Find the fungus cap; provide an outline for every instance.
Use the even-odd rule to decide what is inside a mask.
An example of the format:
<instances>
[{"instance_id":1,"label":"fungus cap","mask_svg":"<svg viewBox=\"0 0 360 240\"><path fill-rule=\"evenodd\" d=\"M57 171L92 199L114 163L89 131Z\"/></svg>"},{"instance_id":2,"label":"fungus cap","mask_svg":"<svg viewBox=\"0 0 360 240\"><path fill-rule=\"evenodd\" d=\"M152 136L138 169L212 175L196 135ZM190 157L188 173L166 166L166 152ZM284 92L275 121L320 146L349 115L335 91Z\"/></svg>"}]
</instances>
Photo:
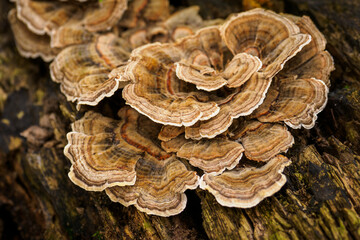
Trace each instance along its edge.
<instances>
[{"instance_id":1,"label":"fungus cap","mask_svg":"<svg viewBox=\"0 0 360 240\"><path fill-rule=\"evenodd\" d=\"M105 117L98 113L92 112L87 112L84 117L72 124L72 132L67 134L68 144L64 150L65 155L69 158L72 164L69 174L70 179L77 185L89 191L101 191L105 189L111 200L119 202L126 206L132 205L149 214L154 214L162 216L168 216L180 213L185 208L186 198L183 192L187 189L193 189L198 186L199 178L195 172L189 170L184 163L173 154L167 153L159 147L157 136L160 126L128 107L124 107L119 112L120 120Z\"/></svg>"},{"instance_id":2,"label":"fungus cap","mask_svg":"<svg viewBox=\"0 0 360 240\"><path fill-rule=\"evenodd\" d=\"M225 172L219 175L209 174L204 174L200 180L200 188L207 190L214 195L216 199L221 205L229 207L248 208L253 207L265 198L270 196L279 191L286 182L286 176L282 173L285 167L292 163L287 158L281 155L277 155L263 166L258 168L254 167L246 167Z\"/></svg>"},{"instance_id":3,"label":"fungus cap","mask_svg":"<svg viewBox=\"0 0 360 240\"><path fill-rule=\"evenodd\" d=\"M299 27L288 19L272 12L260 9L256 9L248 12L239 14L227 21L219 27L208 27L201 29L194 35L185 37L174 43L145 45L133 51L126 69L122 77L131 83L124 88L123 96L127 103L153 120L162 124L191 128L196 140L203 137L212 138L226 131L231 124L234 118L251 114L263 101L273 78L283 67L286 62L297 54L311 39L310 34L300 33ZM224 85L228 87L231 91L224 89ZM261 29L270 29L265 32ZM230 55L230 59L225 57Z\"/></svg>"}]
</instances>

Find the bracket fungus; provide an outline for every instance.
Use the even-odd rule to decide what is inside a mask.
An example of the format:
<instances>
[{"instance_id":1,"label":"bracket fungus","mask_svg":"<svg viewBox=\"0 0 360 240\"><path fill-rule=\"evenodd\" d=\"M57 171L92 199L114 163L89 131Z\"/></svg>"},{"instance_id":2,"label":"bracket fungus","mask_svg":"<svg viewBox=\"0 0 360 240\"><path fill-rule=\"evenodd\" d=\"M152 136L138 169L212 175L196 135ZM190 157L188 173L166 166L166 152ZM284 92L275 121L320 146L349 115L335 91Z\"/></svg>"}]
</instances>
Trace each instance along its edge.
<instances>
[{"instance_id":1,"label":"bracket fungus","mask_svg":"<svg viewBox=\"0 0 360 240\"><path fill-rule=\"evenodd\" d=\"M149 44L132 51L127 69L119 78L129 80L131 83L124 87L123 96L127 103L156 122L176 126L195 127L201 137L211 138L226 131L231 124L233 119L250 114L263 102L272 80L283 67L287 61L293 57L307 44L311 41L311 34L301 33L298 26L288 19L272 12L261 9L256 9L251 11L236 15L222 25L201 29L194 35L185 37L174 43L160 44Z\"/></svg>"},{"instance_id":2,"label":"bracket fungus","mask_svg":"<svg viewBox=\"0 0 360 240\"><path fill-rule=\"evenodd\" d=\"M209 139L205 138L198 140L186 139L183 128L174 129L175 127L167 125L162 127L158 137L162 142L162 148L168 152L175 152L178 157L189 160L190 164L201 169L206 173L211 173L217 175L222 173L227 169L233 169L239 162L243 153L250 160L261 162L266 162L273 158L280 153L285 152L293 145L294 141L292 136L285 126L281 124L263 123L254 120L248 121L240 121L237 119L226 134Z\"/></svg>"},{"instance_id":3,"label":"bracket fungus","mask_svg":"<svg viewBox=\"0 0 360 240\"><path fill-rule=\"evenodd\" d=\"M253 116L264 122L277 122L282 121L293 128L298 128L303 127L309 129L313 127L317 118L317 114L325 107L327 100L330 72L334 70L333 60L330 54L325 50L326 40L309 18L305 16L299 17L284 15L293 20L299 27L301 32L311 35L312 41L298 54L288 62L270 88L269 92L271 92L265 100L264 104L256 110Z\"/></svg>"},{"instance_id":4,"label":"bracket fungus","mask_svg":"<svg viewBox=\"0 0 360 240\"><path fill-rule=\"evenodd\" d=\"M312 128L320 111L326 106L329 83L329 77L334 65L331 55L325 50L326 40L309 18L275 13L269 10L257 9L237 14L226 20L205 21L198 15L199 7L192 7L170 14L169 2L165 0L110 0L81 2L69 1L16 0L17 9L10 12L9 17L20 54L29 57L41 56L45 61L55 60L50 64L51 78L60 84L61 90L70 101L94 106L120 88L127 105L119 110L117 120L93 111L86 112L84 116L71 125L72 131L67 134L68 143L63 152L71 161L69 177L75 184L89 191L105 191L112 201L119 202L126 206L133 205L141 211L161 216L170 216L180 213L186 206L185 190L199 187L212 193L221 205L244 208L252 207L276 192L287 182L282 170L292 162L283 155L295 142L288 128Z\"/></svg>"},{"instance_id":5,"label":"bracket fungus","mask_svg":"<svg viewBox=\"0 0 360 240\"><path fill-rule=\"evenodd\" d=\"M308 17L301 18L287 15L279 15L260 8L233 16L221 25L202 28L193 35L184 37L172 43L155 43L142 46L132 51L129 61L118 73L117 78L130 83L123 88L123 97L129 105L155 122L163 124L158 137L162 142L161 147L169 153L176 153L177 157L188 160L193 167L200 168L204 173L200 180L200 188L209 190L222 205L243 208L255 206L263 199L277 192L286 181L282 171L291 161L279 153L287 151L294 144L294 139L285 124L292 128L312 128L318 114L324 107L327 99L330 72L334 69L332 57L325 50L326 41ZM241 160L243 152L248 161L258 162L262 167L244 164Z\"/></svg>"},{"instance_id":6,"label":"bracket fungus","mask_svg":"<svg viewBox=\"0 0 360 240\"><path fill-rule=\"evenodd\" d=\"M106 190L106 192L113 201L121 202L125 206L134 205L141 210L151 214L166 216L177 214L184 209L187 201L184 193L185 189L193 189L198 186L199 178L195 172L189 170L184 163L173 154L168 153L161 149L157 139L156 129L160 130L160 126L128 107L123 107L119 112L120 120L115 120L93 112L87 112L84 117L72 124L72 132L67 134L68 144L65 148L64 153L71 160L72 164L69 175L70 179L77 185L87 190L96 191Z\"/></svg>"},{"instance_id":7,"label":"bracket fungus","mask_svg":"<svg viewBox=\"0 0 360 240\"><path fill-rule=\"evenodd\" d=\"M245 167L229 171L226 172L220 175L209 174L205 174L201 177L200 184L200 188L207 190L212 193L220 204L228 207L249 208L255 206L263 199L272 195L276 192L279 191L286 181L286 176L282 173L284 168L290 164L290 161L285 157L281 155L277 155L262 167Z\"/></svg>"},{"instance_id":8,"label":"bracket fungus","mask_svg":"<svg viewBox=\"0 0 360 240\"><path fill-rule=\"evenodd\" d=\"M111 33L99 36L91 43L80 44L67 47L58 54L50 66L50 70L53 81L60 83L61 90L66 96L68 101L77 101L78 105L82 104L95 105L106 96L111 96L119 87L119 81L109 76L110 72L115 68L124 64L127 60L131 50L127 42Z\"/></svg>"},{"instance_id":9,"label":"bracket fungus","mask_svg":"<svg viewBox=\"0 0 360 240\"><path fill-rule=\"evenodd\" d=\"M162 142L162 148L169 152L176 152L177 157L183 158L189 160L190 164L201 169L206 172L222 173L226 169L231 169L235 167L239 162L242 156L244 149L242 145L234 141L229 140L224 138L212 139L202 139L197 141L193 140L188 140L182 135L181 135L170 140Z\"/></svg>"},{"instance_id":10,"label":"bracket fungus","mask_svg":"<svg viewBox=\"0 0 360 240\"><path fill-rule=\"evenodd\" d=\"M160 36L164 41L168 41L174 32L186 22L190 20L196 20L192 26L193 29L198 28L203 24L210 24L202 20L198 13L198 7L192 7L176 12L163 22L156 22L145 27L132 29L121 33L121 38L114 33L110 33L93 36L93 39L89 42L68 46L59 53L50 66L51 74L53 81L60 83L61 90L66 96L68 101L76 101L78 105L96 105L102 99L113 95L116 90L126 85L128 83L114 77L124 69L116 67L123 66L128 59L132 49L149 41L159 40ZM141 31L145 31L145 39L144 37ZM194 33L191 31L186 34ZM180 37L178 33L176 37ZM155 35L159 37L152 37Z\"/></svg>"},{"instance_id":11,"label":"bracket fungus","mask_svg":"<svg viewBox=\"0 0 360 240\"><path fill-rule=\"evenodd\" d=\"M29 57L33 58L40 57L47 62L51 61L60 51L60 49L50 47L50 37L47 35L38 35L31 32L23 22L18 19L16 9L13 9L9 12L8 17L15 39L17 48L20 54L25 57Z\"/></svg>"},{"instance_id":12,"label":"bracket fungus","mask_svg":"<svg viewBox=\"0 0 360 240\"><path fill-rule=\"evenodd\" d=\"M141 25L145 24L150 21L160 21L165 19L170 15L169 0L134 0L129 2L128 10L125 12L121 22L119 22L119 26L130 28L134 28Z\"/></svg>"},{"instance_id":13,"label":"bracket fungus","mask_svg":"<svg viewBox=\"0 0 360 240\"><path fill-rule=\"evenodd\" d=\"M29 0L13 0L16 4L16 14L14 9L9 14L9 18L20 54L26 57L42 57L44 61L51 61L58 53L62 49L70 45L85 43L93 41L100 32L108 31L118 23L127 7L127 0L115 0L89 1L85 3L79 3L85 1L51 1Z\"/></svg>"},{"instance_id":14,"label":"bracket fungus","mask_svg":"<svg viewBox=\"0 0 360 240\"><path fill-rule=\"evenodd\" d=\"M51 47L63 47L67 45L81 43L92 38L91 37L94 32L107 30L115 25L121 18L124 12L127 8L127 0L114 0L92 1L79 5L72 1L67 2L51 1L23 0L16 0L17 14L19 19L24 22L31 31L39 35L48 34L51 39Z\"/></svg>"},{"instance_id":15,"label":"bracket fungus","mask_svg":"<svg viewBox=\"0 0 360 240\"><path fill-rule=\"evenodd\" d=\"M132 47L133 48L139 47L145 44L155 42L172 42L183 37L194 34L195 30L199 29L204 26L213 25L221 21L222 20L208 21L204 21L198 13L200 8L196 6L192 6L175 12L163 21L159 21L147 23L143 25L133 28L131 28L121 34L121 37L128 40Z\"/></svg>"}]
</instances>

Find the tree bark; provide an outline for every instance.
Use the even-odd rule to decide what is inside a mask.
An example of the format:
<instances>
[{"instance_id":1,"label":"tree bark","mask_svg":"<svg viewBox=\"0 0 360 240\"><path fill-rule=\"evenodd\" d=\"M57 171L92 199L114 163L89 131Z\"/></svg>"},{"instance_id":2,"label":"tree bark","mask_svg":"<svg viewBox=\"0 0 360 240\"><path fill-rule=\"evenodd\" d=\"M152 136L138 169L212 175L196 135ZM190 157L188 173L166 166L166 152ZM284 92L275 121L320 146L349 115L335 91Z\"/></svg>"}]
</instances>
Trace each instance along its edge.
<instances>
[{"instance_id":1,"label":"tree bark","mask_svg":"<svg viewBox=\"0 0 360 240\"><path fill-rule=\"evenodd\" d=\"M126 207L110 201L105 193L87 192L71 183L67 176L71 163L63 156L63 148L66 143L66 134L70 129L70 123L78 116L74 106L59 92L59 86L51 81L47 64L38 59L24 59L18 55L6 18L6 13L12 5L4 1L0 2L0 191L0 238L5 239L279 239L360 239L360 140L360 32L360 2L344 0L286 0L282 1L258 0L231 1L211 0L207 4L210 17L224 17L233 10L228 4L234 4L233 9L241 9L261 6L298 15L309 15L328 39L327 48L334 57L336 68L331 77L331 87L327 107L319 114L316 126L310 130L290 130L295 137L295 144L286 154L293 163L284 170L288 180L282 190L250 209L227 208L219 205L211 194L204 190L187 191L188 203L184 212L176 216L166 218L148 215L138 211L133 207ZM109 99L105 99L97 108L114 116L117 106L109 105L116 98L120 105L124 104L119 94ZM188 0L180 3L205 5L201 0ZM226 10L218 12L222 3Z\"/></svg>"}]
</instances>

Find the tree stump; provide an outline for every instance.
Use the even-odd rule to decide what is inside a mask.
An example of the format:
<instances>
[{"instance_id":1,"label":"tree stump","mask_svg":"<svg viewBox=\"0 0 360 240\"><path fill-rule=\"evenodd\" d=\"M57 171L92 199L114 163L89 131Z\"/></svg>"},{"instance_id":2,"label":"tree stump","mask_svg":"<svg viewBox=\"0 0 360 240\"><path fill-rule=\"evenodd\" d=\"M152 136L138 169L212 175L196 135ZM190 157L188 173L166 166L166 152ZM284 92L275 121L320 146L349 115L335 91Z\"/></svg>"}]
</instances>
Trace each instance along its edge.
<instances>
[{"instance_id":1,"label":"tree stump","mask_svg":"<svg viewBox=\"0 0 360 240\"><path fill-rule=\"evenodd\" d=\"M59 90L59 86L51 81L47 64L38 59L23 59L17 52L7 21L7 13L12 5L6 1L0 1L0 176L0 238L7 239L284 239L360 239L360 139L360 34L360 2L317 0L245 0L241 1L223 0L202 1L198 0L174 1L175 6L197 4L206 9L205 17L224 17L231 12L260 6L297 15L309 15L328 40L327 48L334 57L336 69L332 74L329 101L313 129L290 130L295 137L295 144L286 155L291 159L292 164L284 170L288 180L285 186L272 197L267 198L254 208L246 209L229 208L219 205L211 194L204 190L187 191L188 203L185 211L176 216L166 218L144 214L133 207L126 207L110 201L105 193L87 192L71 183L67 176L71 164L63 154L63 148L66 144L66 134L70 129L70 123L76 119L77 113L73 104L67 102ZM124 103L119 94L103 101L98 107L112 115L118 106L110 106L109 101L117 99L119 106Z\"/></svg>"}]
</instances>

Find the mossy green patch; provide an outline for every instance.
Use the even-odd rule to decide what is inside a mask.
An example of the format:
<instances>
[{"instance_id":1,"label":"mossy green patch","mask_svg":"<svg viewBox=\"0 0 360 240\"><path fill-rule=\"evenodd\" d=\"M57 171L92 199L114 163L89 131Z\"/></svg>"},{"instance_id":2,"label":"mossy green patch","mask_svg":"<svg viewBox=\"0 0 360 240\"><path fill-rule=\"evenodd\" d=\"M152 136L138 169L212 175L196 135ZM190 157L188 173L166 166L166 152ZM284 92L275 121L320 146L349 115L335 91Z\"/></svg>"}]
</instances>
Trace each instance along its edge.
<instances>
[{"instance_id":1,"label":"mossy green patch","mask_svg":"<svg viewBox=\"0 0 360 240\"><path fill-rule=\"evenodd\" d=\"M99 240L104 240L105 239L103 235L100 231L96 231L92 236L94 239Z\"/></svg>"}]
</instances>

